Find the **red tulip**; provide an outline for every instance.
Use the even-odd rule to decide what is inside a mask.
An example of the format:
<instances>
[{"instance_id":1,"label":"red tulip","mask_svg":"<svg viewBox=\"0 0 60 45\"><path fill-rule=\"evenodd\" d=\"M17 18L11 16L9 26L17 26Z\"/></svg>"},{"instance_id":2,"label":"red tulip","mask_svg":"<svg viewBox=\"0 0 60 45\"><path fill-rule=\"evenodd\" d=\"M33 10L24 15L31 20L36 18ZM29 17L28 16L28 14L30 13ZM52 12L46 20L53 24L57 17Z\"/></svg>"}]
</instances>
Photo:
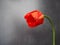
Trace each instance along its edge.
<instances>
[{"instance_id":1,"label":"red tulip","mask_svg":"<svg viewBox=\"0 0 60 45\"><path fill-rule=\"evenodd\" d=\"M35 11L32 11L26 14L24 17L26 20L29 27L35 27L41 24L43 24L44 20L44 15L42 14L43 13L37 10L33 10Z\"/></svg>"},{"instance_id":2,"label":"red tulip","mask_svg":"<svg viewBox=\"0 0 60 45\"><path fill-rule=\"evenodd\" d=\"M49 16L41 14L43 13L37 10L33 10L35 11L32 11L26 14L24 17L26 20L29 27L35 27L41 24L43 24L44 20L44 18L48 19L49 23L50 22L52 29L52 39L53 37L52 41L53 41L52 45L55 45L55 29L54 24Z\"/></svg>"}]
</instances>

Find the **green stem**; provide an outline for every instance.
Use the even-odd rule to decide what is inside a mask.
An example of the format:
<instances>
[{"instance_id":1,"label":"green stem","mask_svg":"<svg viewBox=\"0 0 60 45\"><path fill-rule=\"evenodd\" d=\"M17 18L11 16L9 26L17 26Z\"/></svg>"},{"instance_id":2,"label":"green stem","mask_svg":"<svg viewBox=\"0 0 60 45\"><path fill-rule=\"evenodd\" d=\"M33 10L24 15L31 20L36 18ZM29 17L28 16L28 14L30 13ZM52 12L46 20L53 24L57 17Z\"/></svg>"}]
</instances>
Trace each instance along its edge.
<instances>
[{"instance_id":1,"label":"green stem","mask_svg":"<svg viewBox=\"0 0 60 45\"><path fill-rule=\"evenodd\" d=\"M55 28L53 22L50 17L49 17L46 15L43 16L48 19L52 27L52 35L53 39L52 37L53 45L55 45Z\"/></svg>"}]
</instances>

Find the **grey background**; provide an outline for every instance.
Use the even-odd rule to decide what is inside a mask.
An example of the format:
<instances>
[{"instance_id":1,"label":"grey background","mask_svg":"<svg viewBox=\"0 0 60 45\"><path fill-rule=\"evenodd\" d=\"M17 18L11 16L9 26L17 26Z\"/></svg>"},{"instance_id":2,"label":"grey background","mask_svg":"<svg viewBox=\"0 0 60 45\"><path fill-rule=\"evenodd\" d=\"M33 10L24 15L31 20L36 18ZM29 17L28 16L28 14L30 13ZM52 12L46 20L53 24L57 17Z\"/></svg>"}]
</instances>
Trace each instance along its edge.
<instances>
[{"instance_id":1,"label":"grey background","mask_svg":"<svg viewBox=\"0 0 60 45\"><path fill-rule=\"evenodd\" d=\"M60 29L59 31L60 27L60 16L59 18L60 14L60 1L58 0L0 0L0 45L52 45L52 30L50 25L48 21L48 20L45 19L44 24L39 26L35 28L30 28L28 27L24 18L24 16L27 12L37 9L41 11L45 14L49 16L50 16L54 23L56 30L56 45L60 45Z\"/></svg>"}]
</instances>

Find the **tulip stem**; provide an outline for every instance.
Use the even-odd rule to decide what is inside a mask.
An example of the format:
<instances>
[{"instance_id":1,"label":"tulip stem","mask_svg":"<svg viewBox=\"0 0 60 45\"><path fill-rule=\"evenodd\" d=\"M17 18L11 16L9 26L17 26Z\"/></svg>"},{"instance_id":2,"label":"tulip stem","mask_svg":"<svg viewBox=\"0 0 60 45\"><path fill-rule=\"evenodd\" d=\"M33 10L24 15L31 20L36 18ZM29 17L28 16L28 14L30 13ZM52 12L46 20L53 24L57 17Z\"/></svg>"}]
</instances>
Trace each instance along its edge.
<instances>
[{"instance_id":1,"label":"tulip stem","mask_svg":"<svg viewBox=\"0 0 60 45\"><path fill-rule=\"evenodd\" d=\"M52 45L55 45L55 27L53 22L49 16L45 15L43 16L48 19L52 27L52 43L53 41Z\"/></svg>"}]
</instances>

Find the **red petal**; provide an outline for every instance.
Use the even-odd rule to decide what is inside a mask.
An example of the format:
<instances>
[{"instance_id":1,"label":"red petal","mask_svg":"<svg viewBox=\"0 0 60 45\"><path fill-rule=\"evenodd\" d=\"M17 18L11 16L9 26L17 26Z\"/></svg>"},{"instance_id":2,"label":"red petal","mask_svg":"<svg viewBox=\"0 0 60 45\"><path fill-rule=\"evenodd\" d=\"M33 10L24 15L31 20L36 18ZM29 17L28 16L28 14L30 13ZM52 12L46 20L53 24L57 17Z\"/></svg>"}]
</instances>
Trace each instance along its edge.
<instances>
[{"instance_id":1,"label":"red petal","mask_svg":"<svg viewBox=\"0 0 60 45\"><path fill-rule=\"evenodd\" d=\"M35 27L41 24L43 24L44 20L44 17L42 13L37 10L33 10L35 11L32 11L26 14L24 18L25 18L27 22L29 27Z\"/></svg>"}]
</instances>

